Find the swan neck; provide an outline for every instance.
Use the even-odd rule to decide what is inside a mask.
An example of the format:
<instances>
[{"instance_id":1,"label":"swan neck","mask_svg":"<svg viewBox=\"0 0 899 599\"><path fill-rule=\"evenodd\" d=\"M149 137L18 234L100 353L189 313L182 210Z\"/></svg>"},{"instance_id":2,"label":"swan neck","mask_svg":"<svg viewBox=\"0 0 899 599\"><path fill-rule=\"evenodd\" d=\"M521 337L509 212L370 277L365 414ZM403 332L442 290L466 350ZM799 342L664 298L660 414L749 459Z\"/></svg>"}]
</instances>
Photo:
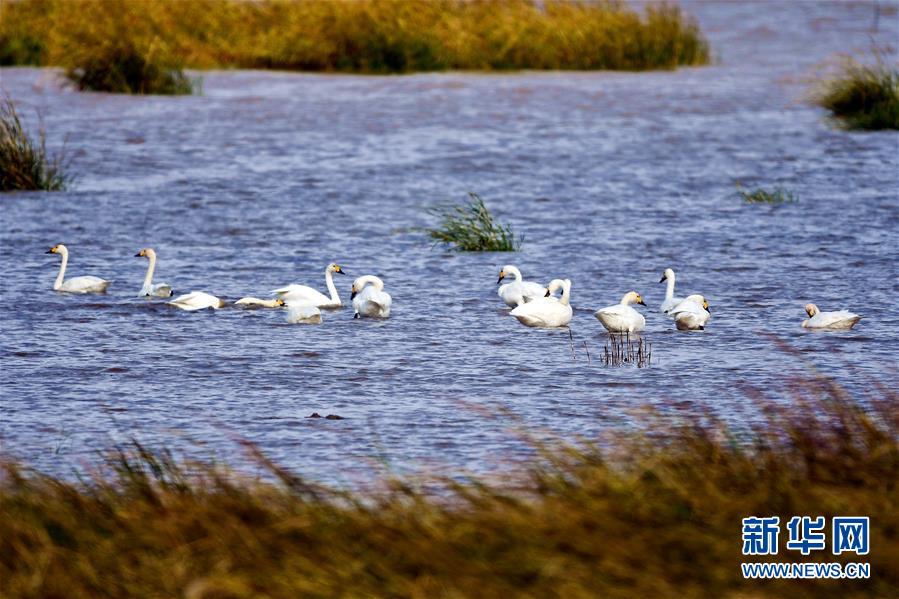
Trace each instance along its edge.
<instances>
[{"instance_id":1,"label":"swan neck","mask_svg":"<svg viewBox=\"0 0 899 599\"><path fill-rule=\"evenodd\" d=\"M673 298L675 286L675 276L673 273L667 278L666 299L670 299Z\"/></svg>"},{"instance_id":2,"label":"swan neck","mask_svg":"<svg viewBox=\"0 0 899 599\"><path fill-rule=\"evenodd\" d=\"M325 276L326 282L326 286L330 295L331 303L340 303L339 296L337 290L333 281L333 277L332 272L328 269L326 269Z\"/></svg>"},{"instance_id":3,"label":"swan neck","mask_svg":"<svg viewBox=\"0 0 899 599\"><path fill-rule=\"evenodd\" d=\"M68 253L69 252L65 251L60 252L62 256L62 260L58 274L54 283L54 290L58 290L62 286L64 279L64 275L67 267L68 257Z\"/></svg>"},{"instance_id":4,"label":"swan neck","mask_svg":"<svg viewBox=\"0 0 899 599\"><path fill-rule=\"evenodd\" d=\"M151 254L149 257L149 264L147 272L145 278L143 286L145 288L149 288L151 285L156 263L156 256Z\"/></svg>"},{"instance_id":5,"label":"swan neck","mask_svg":"<svg viewBox=\"0 0 899 599\"><path fill-rule=\"evenodd\" d=\"M514 276L515 280L515 281L519 283L523 281L523 278L521 273L516 267L512 267L507 270Z\"/></svg>"}]
</instances>

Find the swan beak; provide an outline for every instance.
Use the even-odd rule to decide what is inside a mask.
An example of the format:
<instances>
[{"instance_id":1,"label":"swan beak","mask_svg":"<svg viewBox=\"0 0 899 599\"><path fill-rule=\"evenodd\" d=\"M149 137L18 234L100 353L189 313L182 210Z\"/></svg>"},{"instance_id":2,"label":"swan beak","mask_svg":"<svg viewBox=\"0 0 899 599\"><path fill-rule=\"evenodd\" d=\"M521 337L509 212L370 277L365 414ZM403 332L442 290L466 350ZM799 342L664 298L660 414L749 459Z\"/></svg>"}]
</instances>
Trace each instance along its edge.
<instances>
[{"instance_id":1,"label":"swan beak","mask_svg":"<svg viewBox=\"0 0 899 599\"><path fill-rule=\"evenodd\" d=\"M45 252L47 254L51 254L55 253L54 248L52 248Z\"/></svg>"},{"instance_id":2,"label":"swan beak","mask_svg":"<svg viewBox=\"0 0 899 599\"><path fill-rule=\"evenodd\" d=\"M134 255L134 257L142 257L142 253L139 252Z\"/></svg>"},{"instance_id":3,"label":"swan beak","mask_svg":"<svg viewBox=\"0 0 899 599\"><path fill-rule=\"evenodd\" d=\"M707 301L704 301L703 304L703 308L709 313L710 313L710 309L709 305Z\"/></svg>"},{"instance_id":4,"label":"swan beak","mask_svg":"<svg viewBox=\"0 0 899 599\"><path fill-rule=\"evenodd\" d=\"M352 290L351 293L351 300L355 298L357 294L358 293L354 290Z\"/></svg>"},{"instance_id":5,"label":"swan beak","mask_svg":"<svg viewBox=\"0 0 899 599\"><path fill-rule=\"evenodd\" d=\"M342 269L340 270L336 270L335 272L342 275L344 275L347 273Z\"/></svg>"},{"instance_id":6,"label":"swan beak","mask_svg":"<svg viewBox=\"0 0 899 599\"><path fill-rule=\"evenodd\" d=\"M641 298L637 303L640 305L645 306L646 306L645 302Z\"/></svg>"},{"instance_id":7,"label":"swan beak","mask_svg":"<svg viewBox=\"0 0 899 599\"><path fill-rule=\"evenodd\" d=\"M547 288L546 292L544 296L545 297L550 297L551 294L548 288Z\"/></svg>"},{"instance_id":8,"label":"swan beak","mask_svg":"<svg viewBox=\"0 0 899 599\"><path fill-rule=\"evenodd\" d=\"M502 271L500 271L498 281L497 279L497 284L498 284L504 279L505 275L506 274Z\"/></svg>"},{"instance_id":9,"label":"swan beak","mask_svg":"<svg viewBox=\"0 0 899 599\"><path fill-rule=\"evenodd\" d=\"M665 282L667 279L668 278L664 275L663 275L659 282L660 283Z\"/></svg>"}]
</instances>

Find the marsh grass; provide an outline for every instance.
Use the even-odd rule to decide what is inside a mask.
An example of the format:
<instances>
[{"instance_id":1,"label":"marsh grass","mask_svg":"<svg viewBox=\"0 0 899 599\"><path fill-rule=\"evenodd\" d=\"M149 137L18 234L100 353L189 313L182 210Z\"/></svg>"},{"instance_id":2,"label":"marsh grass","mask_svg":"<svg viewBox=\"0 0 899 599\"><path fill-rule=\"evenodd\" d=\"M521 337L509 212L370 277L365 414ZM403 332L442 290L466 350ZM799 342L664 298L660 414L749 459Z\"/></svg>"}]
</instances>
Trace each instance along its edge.
<instances>
[{"instance_id":1,"label":"marsh grass","mask_svg":"<svg viewBox=\"0 0 899 599\"><path fill-rule=\"evenodd\" d=\"M71 177L67 173L67 161L64 149L54 156L49 155L46 146L46 134L43 127L39 125L37 139L32 138L24 128L10 96L6 95L0 101L0 192L37 190L54 191L64 190Z\"/></svg>"},{"instance_id":2,"label":"marsh grass","mask_svg":"<svg viewBox=\"0 0 899 599\"><path fill-rule=\"evenodd\" d=\"M778 187L770 189L758 188L751 190L738 189L737 193L746 203L761 204L780 204L798 202L798 197L794 193L784 188Z\"/></svg>"},{"instance_id":3,"label":"marsh grass","mask_svg":"<svg viewBox=\"0 0 899 599\"><path fill-rule=\"evenodd\" d=\"M858 130L872 130L899 129L899 68L889 64L878 53L876 64L863 64L854 60L847 61L841 74L823 85L822 89L816 96L816 101L849 129Z\"/></svg>"},{"instance_id":4,"label":"marsh grass","mask_svg":"<svg viewBox=\"0 0 899 599\"><path fill-rule=\"evenodd\" d=\"M179 66L156 61L130 44L113 43L101 49L92 49L80 58L74 58L66 69L66 75L78 90L85 91L109 92L148 95L191 95L200 84L187 77Z\"/></svg>"},{"instance_id":5,"label":"marsh grass","mask_svg":"<svg viewBox=\"0 0 899 599\"><path fill-rule=\"evenodd\" d=\"M708 417L646 415L646 433L619 434L600 445L532 442L537 456L521 476L495 481L466 478L387 479L370 491L340 491L318 485L276 465L250 444L246 445L269 474L267 479L250 479L218 466L181 462L165 451L153 452L137 444L112 456L107 466L78 482L40 475L13 461L0 466L0 595L6 597L131 598L170 597L516 597L761 597L820 598L891 597L899 583L899 441L899 401L894 386L883 385L874 404L864 411L830 378L810 374L784 379L782 387L793 395L787 412L782 403L766 402L762 390L747 389L747 401L765 407L766 422L753 431L733 431ZM814 554L807 558L782 546L772 561L866 561L873 571L869 580L744 581L740 572L742 517L778 515L783 523L795 515L869 515L871 552L866 557Z\"/></svg>"},{"instance_id":6,"label":"marsh grass","mask_svg":"<svg viewBox=\"0 0 899 599\"><path fill-rule=\"evenodd\" d=\"M449 245L460 251L519 251L523 238L516 239L510 225L503 225L496 223L483 201L477 194L469 192L469 201L465 205L434 208L430 212L441 219L438 228L426 230L434 242Z\"/></svg>"},{"instance_id":7,"label":"marsh grass","mask_svg":"<svg viewBox=\"0 0 899 599\"><path fill-rule=\"evenodd\" d=\"M709 63L709 48L695 21L685 16L676 5L652 4L640 15L623 2L582 2L511 0L378 0L335 2L323 0L287 1L153 0L25 0L0 2L0 55L16 61L40 60L42 64L81 69L93 51L103 60L110 40L137 48L146 57L150 48L160 64L181 64L189 68L269 68L307 71L383 73L447 70L567 69L615 69L632 70L665 69Z\"/></svg>"},{"instance_id":8,"label":"marsh grass","mask_svg":"<svg viewBox=\"0 0 899 599\"><path fill-rule=\"evenodd\" d=\"M631 337L629 333L619 334L610 333L604 345L601 360L604 365L613 367L630 366L641 368L650 366L652 362L652 344L644 340L642 336Z\"/></svg>"}]
</instances>

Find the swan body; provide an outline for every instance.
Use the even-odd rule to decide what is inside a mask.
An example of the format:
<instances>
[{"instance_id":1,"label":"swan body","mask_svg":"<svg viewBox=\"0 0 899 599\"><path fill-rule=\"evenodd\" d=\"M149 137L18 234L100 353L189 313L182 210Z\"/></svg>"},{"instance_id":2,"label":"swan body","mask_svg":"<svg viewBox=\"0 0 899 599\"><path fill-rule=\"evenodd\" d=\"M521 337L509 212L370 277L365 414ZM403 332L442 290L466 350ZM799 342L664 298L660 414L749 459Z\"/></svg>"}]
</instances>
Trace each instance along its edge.
<instances>
[{"instance_id":1,"label":"swan body","mask_svg":"<svg viewBox=\"0 0 899 599\"><path fill-rule=\"evenodd\" d=\"M313 305L319 308L337 308L343 306L333 281L332 273L345 274L344 270L337 264L331 263L326 267L325 274L326 286L330 297L309 286L294 284L283 287L272 291L272 294L283 300L288 304L298 304Z\"/></svg>"},{"instance_id":2,"label":"swan body","mask_svg":"<svg viewBox=\"0 0 899 599\"><path fill-rule=\"evenodd\" d=\"M686 297L683 301L669 311L668 313L675 321L676 326L678 330L704 330L705 326L711 317L708 301L701 295L695 294Z\"/></svg>"},{"instance_id":3,"label":"swan body","mask_svg":"<svg viewBox=\"0 0 899 599\"><path fill-rule=\"evenodd\" d=\"M684 298L674 296L676 276L674 272L671 268L667 268L664 272L662 277L659 282L667 282L666 294L665 299L660 306L660 311L670 315L670 310L674 308L684 301Z\"/></svg>"},{"instance_id":4,"label":"swan body","mask_svg":"<svg viewBox=\"0 0 899 599\"><path fill-rule=\"evenodd\" d=\"M383 291L384 283L380 278L372 275L367 275L357 278L354 282L351 289L351 297L355 313L354 318L366 317L381 318L389 317L392 301L391 296Z\"/></svg>"},{"instance_id":5,"label":"swan body","mask_svg":"<svg viewBox=\"0 0 899 599\"><path fill-rule=\"evenodd\" d=\"M571 281L555 279L550 284L545 296L522 304L513 309L510 314L523 324L532 327L562 327L568 325L572 317L572 309L570 303L570 297ZM551 294L559 289L563 289L561 298L556 298Z\"/></svg>"},{"instance_id":6,"label":"swan body","mask_svg":"<svg viewBox=\"0 0 899 599\"><path fill-rule=\"evenodd\" d=\"M187 294L182 295L166 303L187 311L192 311L209 308L217 309L224 307L225 303L224 301L214 296L204 292L198 291L193 291Z\"/></svg>"},{"instance_id":7,"label":"swan body","mask_svg":"<svg viewBox=\"0 0 899 599\"><path fill-rule=\"evenodd\" d=\"M237 305L249 308L277 308L285 305L285 301L279 298L277 299L261 299L253 297L245 297L233 302Z\"/></svg>"},{"instance_id":8,"label":"swan body","mask_svg":"<svg viewBox=\"0 0 899 599\"><path fill-rule=\"evenodd\" d=\"M806 313L809 315L809 319L803 320L802 327L814 329L840 329L844 330L851 329L862 317L849 311L845 310L825 312L821 312L816 305L810 303L805 306Z\"/></svg>"},{"instance_id":9,"label":"swan body","mask_svg":"<svg viewBox=\"0 0 899 599\"><path fill-rule=\"evenodd\" d=\"M75 277L65 280L64 277L67 266L68 258L68 251L66 246L62 244L57 244L45 253L52 254L61 254L62 260L59 272L53 286L54 291L83 294L92 293L105 293L111 282L94 276L83 276Z\"/></svg>"},{"instance_id":10,"label":"swan body","mask_svg":"<svg viewBox=\"0 0 899 599\"><path fill-rule=\"evenodd\" d=\"M631 291L624 295L620 303L597 310L594 315L609 332L616 333L629 333L642 332L645 328L645 317L628 304L635 303L646 306L641 297L636 291Z\"/></svg>"},{"instance_id":11,"label":"swan body","mask_svg":"<svg viewBox=\"0 0 899 599\"><path fill-rule=\"evenodd\" d=\"M547 288L533 281L524 281L518 268L512 265L506 265L501 270L499 274L498 285L505 278L510 275L515 279L513 282L504 284L499 287L498 292L499 297L509 306L513 308L533 300L543 298L546 294Z\"/></svg>"},{"instance_id":12,"label":"swan body","mask_svg":"<svg viewBox=\"0 0 899 599\"><path fill-rule=\"evenodd\" d=\"M288 304L288 312L286 317L286 321L291 324L320 324L322 321L321 311L317 306L309 304L295 304Z\"/></svg>"},{"instance_id":13,"label":"swan body","mask_svg":"<svg viewBox=\"0 0 899 599\"><path fill-rule=\"evenodd\" d=\"M149 264L143 285L138 295L140 297L170 297L174 294L172 287L166 283L153 284L152 281L157 259L155 251L151 248L146 248L135 254L135 257L148 257Z\"/></svg>"}]
</instances>

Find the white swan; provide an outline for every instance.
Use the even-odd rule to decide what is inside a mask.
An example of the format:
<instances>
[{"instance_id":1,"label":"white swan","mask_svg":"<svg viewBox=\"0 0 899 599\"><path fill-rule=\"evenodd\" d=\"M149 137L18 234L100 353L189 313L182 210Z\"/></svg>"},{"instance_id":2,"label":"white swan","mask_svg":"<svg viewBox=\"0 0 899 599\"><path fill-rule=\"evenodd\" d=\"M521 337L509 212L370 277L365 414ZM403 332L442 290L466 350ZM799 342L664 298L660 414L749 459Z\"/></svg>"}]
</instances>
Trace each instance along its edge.
<instances>
[{"instance_id":1,"label":"white swan","mask_svg":"<svg viewBox=\"0 0 899 599\"><path fill-rule=\"evenodd\" d=\"M623 296L620 303L597 310L594 315L609 332L616 333L631 333L644 331L645 326L645 317L628 304L635 303L646 306L641 297L636 291L631 291Z\"/></svg>"},{"instance_id":2,"label":"white swan","mask_svg":"<svg viewBox=\"0 0 899 599\"><path fill-rule=\"evenodd\" d=\"M815 304L810 303L805 306L806 312L810 318L803 321L802 327L816 329L820 328L829 329L851 329L862 317L854 313L845 310L826 312L821 312Z\"/></svg>"},{"instance_id":3,"label":"white swan","mask_svg":"<svg viewBox=\"0 0 899 599\"><path fill-rule=\"evenodd\" d=\"M518 268L512 265L507 265L501 268L497 282L498 285L507 276L514 276L515 281L511 283L507 283L499 287L498 292L499 297L509 306L513 308L532 300L541 298L545 296L547 288L540 284L532 281L524 281Z\"/></svg>"},{"instance_id":4,"label":"white swan","mask_svg":"<svg viewBox=\"0 0 899 599\"><path fill-rule=\"evenodd\" d=\"M68 259L68 251L66 246L62 244L57 244L47 251L48 254L61 254L62 260L59 272L53 286L53 290L70 293L105 293L111 282L94 276L80 276L64 280L64 275L66 270Z\"/></svg>"},{"instance_id":5,"label":"white swan","mask_svg":"<svg viewBox=\"0 0 899 599\"><path fill-rule=\"evenodd\" d=\"M224 307L225 303L224 301L214 296L204 292L197 291L193 291L187 294L182 295L166 303L187 311L193 311L208 308L212 308L216 309Z\"/></svg>"},{"instance_id":6,"label":"white swan","mask_svg":"<svg viewBox=\"0 0 899 599\"><path fill-rule=\"evenodd\" d=\"M367 275L357 278L353 283L351 289L351 297L355 313L353 318L366 317L385 318L389 317L392 300L391 296L383 291L384 283L380 278L372 275Z\"/></svg>"},{"instance_id":7,"label":"white swan","mask_svg":"<svg viewBox=\"0 0 899 599\"><path fill-rule=\"evenodd\" d=\"M705 326L711 317L708 301L702 295L694 294L687 297L675 307L671 309L668 313L675 321L676 326L678 330L704 330Z\"/></svg>"},{"instance_id":8,"label":"white swan","mask_svg":"<svg viewBox=\"0 0 899 599\"><path fill-rule=\"evenodd\" d=\"M139 293L139 297L171 297L173 294L173 288L167 283L152 284L152 280L157 259L155 251L151 248L145 248L138 252L134 257L148 257L149 264L143 285Z\"/></svg>"},{"instance_id":9,"label":"white swan","mask_svg":"<svg viewBox=\"0 0 899 599\"><path fill-rule=\"evenodd\" d=\"M249 308L277 308L285 305L285 301L279 298L277 299L261 299L253 297L245 297L233 302L237 305Z\"/></svg>"},{"instance_id":10,"label":"white swan","mask_svg":"<svg viewBox=\"0 0 899 599\"><path fill-rule=\"evenodd\" d=\"M325 281L330 297L326 296L313 288L305 285L292 284L270 292L289 304L296 303L300 304L313 305L320 308L335 308L343 306L332 278L332 273L347 274L338 264L330 263L325 270Z\"/></svg>"},{"instance_id":11,"label":"white swan","mask_svg":"<svg viewBox=\"0 0 899 599\"><path fill-rule=\"evenodd\" d=\"M545 296L522 304L513 309L510 314L523 324L532 327L562 327L568 325L572 317L572 309L570 303L570 297L571 281L555 279L550 284ZM561 298L556 298L551 294L559 289L563 290Z\"/></svg>"},{"instance_id":12,"label":"white swan","mask_svg":"<svg viewBox=\"0 0 899 599\"><path fill-rule=\"evenodd\" d=\"M664 272L659 282L660 283L667 281L666 295L664 300L660 306L660 311L670 315L670 310L685 300L683 297L674 297L675 283L676 278L674 272L671 268L667 268Z\"/></svg>"},{"instance_id":13,"label":"white swan","mask_svg":"<svg viewBox=\"0 0 899 599\"><path fill-rule=\"evenodd\" d=\"M310 304L288 304L288 312L286 317L286 321L291 324L320 324L322 320L321 312L318 307Z\"/></svg>"}]
</instances>

